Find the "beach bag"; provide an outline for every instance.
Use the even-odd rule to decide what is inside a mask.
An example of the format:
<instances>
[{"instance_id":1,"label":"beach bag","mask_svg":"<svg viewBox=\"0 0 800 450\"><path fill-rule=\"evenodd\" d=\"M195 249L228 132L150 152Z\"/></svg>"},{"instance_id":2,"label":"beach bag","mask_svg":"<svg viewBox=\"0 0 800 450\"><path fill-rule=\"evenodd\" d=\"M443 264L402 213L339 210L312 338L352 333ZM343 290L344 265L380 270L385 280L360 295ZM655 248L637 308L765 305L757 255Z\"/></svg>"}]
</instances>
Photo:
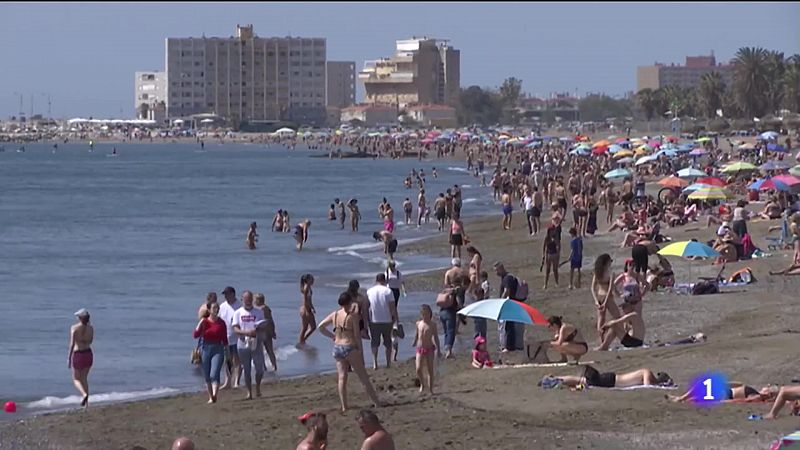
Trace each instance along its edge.
<instances>
[{"instance_id":1,"label":"beach bag","mask_svg":"<svg viewBox=\"0 0 800 450\"><path fill-rule=\"evenodd\" d=\"M692 288L692 295L706 295L715 294L719 293L719 289L716 283L708 281L702 281L695 284Z\"/></svg>"},{"instance_id":2,"label":"beach bag","mask_svg":"<svg viewBox=\"0 0 800 450\"><path fill-rule=\"evenodd\" d=\"M454 290L451 288L447 288L440 292L437 296L436 302L436 306L442 309L448 309L454 307L456 303L455 299Z\"/></svg>"},{"instance_id":3,"label":"beach bag","mask_svg":"<svg viewBox=\"0 0 800 450\"><path fill-rule=\"evenodd\" d=\"M518 286L516 294L516 300L524 302L528 299L529 291L529 287L527 281L517 278L518 282Z\"/></svg>"},{"instance_id":4,"label":"beach bag","mask_svg":"<svg viewBox=\"0 0 800 450\"><path fill-rule=\"evenodd\" d=\"M202 353L199 345L192 350L190 361L192 365L200 365L202 362Z\"/></svg>"}]
</instances>

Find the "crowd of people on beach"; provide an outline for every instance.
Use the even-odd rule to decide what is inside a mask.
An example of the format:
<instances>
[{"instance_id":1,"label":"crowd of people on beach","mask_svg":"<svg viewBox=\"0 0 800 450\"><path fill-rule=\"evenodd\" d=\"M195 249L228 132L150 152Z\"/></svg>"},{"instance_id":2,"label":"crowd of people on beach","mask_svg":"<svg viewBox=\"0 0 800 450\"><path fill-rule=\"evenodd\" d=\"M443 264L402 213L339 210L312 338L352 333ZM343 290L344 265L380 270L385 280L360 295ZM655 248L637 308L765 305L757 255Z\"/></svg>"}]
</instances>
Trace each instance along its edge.
<instances>
[{"instance_id":1,"label":"crowd of people on beach","mask_svg":"<svg viewBox=\"0 0 800 450\"><path fill-rule=\"evenodd\" d=\"M608 350L616 341L624 348L643 347L646 342L644 300L649 293L677 285L671 262L659 252L670 230L692 224L719 227L708 244L721 255L710 261L723 264L749 258L760 252L746 226L750 220L781 220L769 231L780 231L776 249L791 248L794 252L790 267L772 274L800 275L800 200L793 194L776 188L763 211L751 218L747 211L748 199L729 205L719 198L695 200L677 184L655 195L647 193L645 181L656 175L680 178L679 169L684 166L702 172L708 181L757 200L751 188L753 170L727 174L720 168L733 157L760 165L771 159L764 143L740 152L722 150L716 140L703 142L702 160L687 153L661 154L649 163L630 168L606 149L586 155L575 150L585 137L547 140L534 147L456 139L441 143L416 144L412 141L365 137L328 141L331 147L345 143L359 151L374 153L376 157L402 157L413 151L425 156L449 157L458 153L465 155L468 174L485 181L485 170L491 170L489 186L502 211L501 232L515 231L514 209L523 209L524 226L532 240L542 235L540 271L545 275L541 292L561 287L560 268L569 262L568 290L583 288L584 240L601 232L597 214L604 207L607 233L623 232L621 247L632 249L620 273L615 273L611 254L595 255L590 288L596 319L595 329L584 334L568 317L552 316L546 321L553 338L528 345L522 323L498 320L499 352L525 351L533 363L548 364L553 353L561 363L578 363L588 352ZM510 273L501 260L491 266L500 283L493 291L483 257L467 233L461 217L464 205L459 184L438 194L430 206L426 195L424 170L413 170L404 181L404 189L418 189L415 203L407 196L402 205L402 221L421 228L433 214L439 231L447 234L452 266L444 274L442 288L430 304L422 304L414 332L417 383L420 393L435 394L435 359L456 357L456 337L469 322L459 311L467 305L495 297L527 302L533 297L526 281ZM313 298L314 275L300 276L300 332L297 345L303 346L316 330L333 341L332 355L336 363L341 411L349 410L347 383L350 371L356 374L375 408L386 405L372 386L363 354L363 341L369 341L374 371L378 369L379 351L383 345L387 369L397 359L397 340L405 335L396 309L406 285L394 259L398 249L395 210L385 197L377 208L384 228L371 233L374 240L382 243L387 267L364 292L356 279L338 297L338 308L317 324ZM216 293L209 293L199 312L194 337L199 339L198 354L211 404L217 402L219 389L238 388L243 374L247 400L260 396L267 358L273 371L278 369L273 344L276 337L276 324L263 294L244 291L238 300L234 287L223 289L224 302L217 302ZM587 364L581 376L543 378L541 386L592 387L622 387L673 384L669 375L643 368L627 373L601 372ZM88 402L86 351L93 338L87 312L81 310L71 336L70 359L77 388ZM786 402L800 400L800 387L758 389L732 385L730 400L776 401L767 419L774 417ZM504 362L492 360L486 318L472 318L472 366L479 369L502 366ZM330 205L327 218L344 230L349 210L352 232L357 232L361 215L356 198L345 202L337 198ZM322 448L328 430L324 413L312 413L300 421L309 427L309 434L297 448ZM288 211L279 209L272 222L273 232L294 232L298 252L307 243L310 220L305 219L292 228ZM373 435L382 429L376 416L369 411L359 414L359 424ZM258 237L256 222L250 224L245 244L255 250ZM562 227L569 223L569 254L562 262ZM613 143L629 153L637 144L628 137ZM674 139L661 136L653 146L668 147ZM684 401L692 397L689 393L671 400ZM694 336L674 343L698 342ZM376 444L368 448L394 448L387 444ZM462 247L466 254L467 268L463 268ZM435 321L433 308L438 308L439 321ZM598 343L590 350L589 337ZM623 175L608 175L622 169Z\"/></svg>"}]
</instances>

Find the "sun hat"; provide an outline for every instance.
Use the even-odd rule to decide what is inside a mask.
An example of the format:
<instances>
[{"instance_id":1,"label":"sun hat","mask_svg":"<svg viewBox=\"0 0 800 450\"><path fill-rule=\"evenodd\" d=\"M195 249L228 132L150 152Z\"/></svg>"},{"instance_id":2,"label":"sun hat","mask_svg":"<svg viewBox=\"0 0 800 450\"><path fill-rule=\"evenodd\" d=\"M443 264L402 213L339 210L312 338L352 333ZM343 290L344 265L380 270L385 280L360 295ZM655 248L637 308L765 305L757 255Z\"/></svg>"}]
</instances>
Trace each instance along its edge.
<instances>
[{"instance_id":1,"label":"sun hat","mask_svg":"<svg viewBox=\"0 0 800 450\"><path fill-rule=\"evenodd\" d=\"M86 308L82 308L80 309L73 314L78 317L88 316L90 315L88 310Z\"/></svg>"}]
</instances>

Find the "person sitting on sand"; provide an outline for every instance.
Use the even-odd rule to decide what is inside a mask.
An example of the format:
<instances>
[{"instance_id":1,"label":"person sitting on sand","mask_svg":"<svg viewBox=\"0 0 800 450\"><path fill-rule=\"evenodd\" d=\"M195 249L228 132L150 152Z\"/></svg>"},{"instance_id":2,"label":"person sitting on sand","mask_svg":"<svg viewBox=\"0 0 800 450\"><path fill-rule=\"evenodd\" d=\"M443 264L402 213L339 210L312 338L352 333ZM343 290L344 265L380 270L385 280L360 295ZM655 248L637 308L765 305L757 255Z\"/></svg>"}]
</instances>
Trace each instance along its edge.
<instances>
[{"instance_id":1,"label":"person sitting on sand","mask_svg":"<svg viewBox=\"0 0 800 450\"><path fill-rule=\"evenodd\" d=\"M612 372L599 372L591 366L587 365L584 370L583 376L579 377L575 376L547 377L558 381L562 384L569 387L577 387L581 385L608 388L621 388L639 386L669 386L674 384L668 374L661 372L654 374L650 369L644 368L635 371L619 374Z\"/></svg>"},{"instance_id":2,"label":"person sitting on sand","mask_svg":"<svg viewBox=\"0 0 800 450\"><path fill-rule=\"evenodd\" d=\"M644 322L640 313L636 311L634 305L626 302L621 305L621 309L624 314L622 317L608 321L603 327L603 331L610 330L605 334L605 338L601 345L602 348L607 348L615 338L619 338L622 345L627 348L631 348L640 347L644 345L645 327ZM622 324L626 327L624 334L620 336L613 328L617 324Z\"/></svg>"},{"instance_id":3,"label":"person sitting on sand","mask_svg":"<svg viewBox=\"0 0 800 450\"><path fill-rule=\"evenodd\" d=\"M383 242L384 246L384 254L387 255L390 261L394 260L394 254L397 252L398 242L391 232L382 230L373 233L372 236L375 241L379 241Z\"/></svg>"},{"instance_id":4,"label":"person sitting on sand","mask_svg":"<svg viewBox=\"0 0 800 450\"><path fill-rule=\"evenodd\" d=\"M777 198L772 196L762 211L758 213L758 217L764 220L769 220L780 219L783 208L780 205Z\"/></svg>"},{"instance_id":5,"label":"person sitting on sand","mask_svg":"<svg viewBox=\"0 0 800 450\"><path fill-rule=\"evenodd\" d=\"M656 291L660 287L673 287L675 282L675 276L670 262L662 255L655 253L659 261L658 266L650 266L647 275L647 281L652 291Z\"/></svg>"},{"instance_id":6,"label":"person sitting on sand","mask_svg":"<svg viewBox=\"0 0 800 450\"><path fill-rule=\"evenodd\" d=\"M416 333L412 344L416 349L416 374L420 384L420 393L424 392L426 386L431 394L433 394L434 372L434 350L440 359L442 356L436 323L432 319L432 311L429 305L425 304L420 307L420 319L416 324Z\"/></svg>"},{"instance_id":7,"label":"person sitting on sand","mask_svg":"<svg viewBox=\"0 0 800 450\"><path fill-rule=\"evenodd\" d=\"M616 230L629 230L635 228L635 219L633 213L627 210L622 213L609 229L608 232L610 233Z\"/></svg>"},{"instance_id":8,"label":"person sitting on sand","mask_svg":"<svg viewBox=\"0 0 800 450\"><path fill-rule=\"evenodd\" d=\"M297 445L296 450L324 450L327 446L328 423L324 413L309 412L297 418L307 428L308 432L306 436Z\"/></svg>"},{"instance_id":9,"label":"person sitting on sand","mask_svg":"<svg viewBox=\"0 0 800 450\"><path fill-rule=\"evenodd\" d=\"M477 336L475 339L475 347L472 352L472 367L480 369L486 367L490 368L494 366L494 364L486 347L486 338L482 336Z\"/></svg>"},{"instance_id":10,"label":"person sitting on sand","mask_svg":"<svg viewBox=\"0 0 800 450\"><path fill-rule=\"evenodd\" d=\"M547 349L551 348L557 351L561 356L560 362L566 363L568 356L573 357L576 364L579 362L580 358L588 352L588 344L578 329L572 324L564 322L560 316L551 316L548 320L548 330L555 333L553 340L540 342L531 359L536 363L540 352L544 351L546 356Z\"/></svg>"},{"instance_id":11,"label":"person sitting on sand","mask_svg":"<svg viewBox=\"0 0 800 450\"><path fill-rule=\"evenodd\" d=\"M361 450L395 450L395 445L392 436L383 427L378 417L370 410L361 410L357 416L356 420L365 437Z\"/></svg>"}]
</instances>

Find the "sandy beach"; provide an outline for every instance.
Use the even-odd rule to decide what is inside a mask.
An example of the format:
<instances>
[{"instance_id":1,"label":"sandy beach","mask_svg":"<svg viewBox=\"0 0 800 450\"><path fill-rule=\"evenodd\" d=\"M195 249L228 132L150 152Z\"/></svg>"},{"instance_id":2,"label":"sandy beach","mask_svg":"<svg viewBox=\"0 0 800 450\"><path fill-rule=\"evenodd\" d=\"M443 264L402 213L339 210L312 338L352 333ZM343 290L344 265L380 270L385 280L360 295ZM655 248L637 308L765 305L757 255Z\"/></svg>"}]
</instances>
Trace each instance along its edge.
<instances>
[{"instance_id":1,"label":"sandy beach","mask_svg":"<svg viewBox=\"0 0 800 450\"><path fill-rule=\"evenodd\" d=\"M669 373L680 386L679 391L649 390L619 391L594 388L587 391L544 390L535 384L547 373L580 375L580 367L546 368L471 369L468 349L472 324L459 333L456 358L441 365L436 395L420 399L414 386L413 363L369 373L381 397L391 404L376 411L400 448L430 449L535 448L765 448L773 440L798 428L797 418L786 415L774 421L747 421L750 412L766 414L768 404L728 405L707 409L665 401L664 393L678 393L697 373L713 370L755 386L769 383L788 384L798 376L796 365L798 353L797 293L800 277L770 277L766 271L788 266L790 251L762 259L729 264L726 275L742 267L752 267L759 282L748 286L726 289L721 294L697 297L658 292L645 297L646 343L664 342L702 331L709 337L706 343L671 347L588 353L584 358L602 370L624 371L644 367ZM295 418L309 410L329 413L329 448L358 448L362 439L354 419L358 409L369 405L361 385L354 379L350 381L351 412L339 414L335 374L265 382L264 397L245 403L243 390L223 392L219 404L209 406L203 393L104 406L78 411L38 416L0 425L0 449L163 449L178 435L189 435L202 449L293 448L306 432ZM541 292L542 277L537 268L541 255L541 237L528 237L521 218L516 216L513 231L500 231L500 213L466 223L466 231L484 256L485 264L502 259L510 272L529 282L533 295L530 303L547 315L558 314L579 326L594 345L594 313L590 291L591 267L584 267L583 288L568 292L564 277L560 287ZM615 274L631 249L620 249L621 232L586 238L584 254L587 261L606 251L615 258ZM719 269L708 262L671 258L678 282L693 282L700 276L711 276ZM424 252L448 258L445 235L401 248L402 252ZM407 285L410 290L438 290L442 272L414 277ZM709 239L714 230L696 227L665 230L675 240L693 237ZM754 222L749 225L758 246L767 247L761 238L770 222ZM550 338L545 328L528 326L526 342ZM523 352L514 352L505 361L525 363ZM494 323L490 322L490 350L497 345ZM331 349L318 348L323 358ZM493 287L500 283L491 273ZM400 345L411 345L409 337Z\"/></svg>"}]
</instances>

